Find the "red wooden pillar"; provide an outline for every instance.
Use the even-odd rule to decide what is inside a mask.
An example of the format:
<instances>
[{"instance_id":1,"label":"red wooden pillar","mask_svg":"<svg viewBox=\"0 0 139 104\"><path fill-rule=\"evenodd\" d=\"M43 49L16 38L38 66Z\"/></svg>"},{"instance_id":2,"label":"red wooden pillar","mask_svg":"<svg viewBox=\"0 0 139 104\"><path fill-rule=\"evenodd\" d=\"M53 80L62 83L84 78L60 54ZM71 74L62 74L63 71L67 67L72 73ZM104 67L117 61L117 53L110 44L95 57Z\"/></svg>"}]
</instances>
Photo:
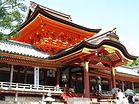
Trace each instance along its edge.
<instances>
[{"instance_id":1,"label":"red wooden pillar","mask_svg":"<svg viewBox=\"0 0 139 104\"><path fill-rule=\"evenodd\" d=\"M116 88L116 84L115 75L115 69L113 68L111 68L111 83L112 81L111 85L112 83L112 88Z\"/></svg>"},{"instance_id":2,"label":"red wooden pillar","mask_svg":"<svg viewBox=\"0 0 139 104\"><path fill-rule=\"evenodd\" d=\"M90 96L90 91L89 78L89 64L88 66L89 62L84 62L84 97L85 97L89 98Z\"/></svg>"},{"instance_id":3,"label":"red wooden pillar","mask_svg":"<svg viewBox=\"0 0 139 104\"><path fill-rule=\"evenodd\" d=\"M60 79L60 71L58 67L56 74L56 85L59 85Z\"/></svg>"}]
</instances>

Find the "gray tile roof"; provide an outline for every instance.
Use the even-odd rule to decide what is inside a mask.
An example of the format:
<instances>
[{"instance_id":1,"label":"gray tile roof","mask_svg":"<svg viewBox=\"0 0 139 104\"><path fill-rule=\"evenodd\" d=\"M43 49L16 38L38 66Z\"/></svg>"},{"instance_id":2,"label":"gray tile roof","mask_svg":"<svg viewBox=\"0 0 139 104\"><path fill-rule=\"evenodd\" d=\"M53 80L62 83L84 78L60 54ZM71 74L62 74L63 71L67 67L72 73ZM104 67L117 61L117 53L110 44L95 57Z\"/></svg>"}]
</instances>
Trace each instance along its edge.
<instances>
[{"instance_id":1,"label":"gray tile roof","mask_svg":"<svg viewBox=\"0 0 139 104\"><path fill-rule=\"evenodd\" d=\"M33 57L40 58L48 58L50 55L47 53L42 52L38 50L33 46L29 44L19 42L15 41L11 41L10 39L10 41L6 41L0 40L0 52L5 52L15 54L19 54L20 55Z\"/></svg>"},{"instance_id":2,"label":"gray tile roof","mask_svg":"<svg viewBox=\"0 0 139 104\"><path fill-rule=\"evenodd\" d=\"M139 76L138 69L139 71L139 68L136 69L122 66L121 67L117 67L116 70L118 73L122 73L130 75Z\"/></svg>"}]
</instances>

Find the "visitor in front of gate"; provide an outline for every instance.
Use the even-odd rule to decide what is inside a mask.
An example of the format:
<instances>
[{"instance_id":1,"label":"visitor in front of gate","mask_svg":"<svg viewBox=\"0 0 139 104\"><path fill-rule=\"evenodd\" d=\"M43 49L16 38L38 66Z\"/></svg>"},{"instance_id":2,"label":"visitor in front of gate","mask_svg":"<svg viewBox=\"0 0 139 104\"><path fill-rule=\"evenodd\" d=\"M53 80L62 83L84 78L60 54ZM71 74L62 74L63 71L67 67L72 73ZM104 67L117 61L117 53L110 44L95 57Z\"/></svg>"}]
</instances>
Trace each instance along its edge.
<instances>
[{"instance_id":1,"label":"visitor in front of gate","mask_svg":"<svg viewBox=\"0 0 139 104\"><path fill-rule=\"evenodd\" d=\"M129 104L134 104L134 99L133 101L134 97L130 95L129 94L128 99Z\"/></svg>"},{"instance_id":2,"label":"visitor in front of gate","mask_svg":"<svg viewBox=\"0 0 139 104\"><path fill-rule=\"evenodd\" d=\"M118 89L117 95L116 99L117 98L116 104L125 104L124 101L125 96L124 95L122 91L120 90L122 89Z\"/></svg>"},{"instance_id":3,"label":"visitor in front of gate","mask_svg":"<svg viewBox=\"0 0 139 104\"><path fill-rule=\"evenodd\" d=\"M129 104L128 101L128 99L126 95L123 100L123 104Z\"/></svg>"}]
</instances>

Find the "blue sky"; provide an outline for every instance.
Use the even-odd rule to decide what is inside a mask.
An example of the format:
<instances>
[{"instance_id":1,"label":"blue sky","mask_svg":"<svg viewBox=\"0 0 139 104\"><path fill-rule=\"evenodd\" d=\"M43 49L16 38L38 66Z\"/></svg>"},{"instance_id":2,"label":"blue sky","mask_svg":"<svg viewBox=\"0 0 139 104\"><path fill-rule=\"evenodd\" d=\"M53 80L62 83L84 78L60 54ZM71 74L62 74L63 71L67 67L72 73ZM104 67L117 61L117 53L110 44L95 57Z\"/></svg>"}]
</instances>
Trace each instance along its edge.
<instances>
[{"instance_id":1,"label":"blue sky","mask_svg":"<svg viewBox=\"0 0 139 104\"><path fill-rule=\"evenodd\" d=\"M102 29L101 33L105 32L114 28L115 27L117 27L117 33L119 36L121 41L126 47L129 52L130 53L139 56L139 5L139 0L31 0L33 1L40 4L55 10L71 15L73 22L90 28L100 28ZM26 0L28 7L30 2L27 0Z\"/></svg>"}]
</instances>

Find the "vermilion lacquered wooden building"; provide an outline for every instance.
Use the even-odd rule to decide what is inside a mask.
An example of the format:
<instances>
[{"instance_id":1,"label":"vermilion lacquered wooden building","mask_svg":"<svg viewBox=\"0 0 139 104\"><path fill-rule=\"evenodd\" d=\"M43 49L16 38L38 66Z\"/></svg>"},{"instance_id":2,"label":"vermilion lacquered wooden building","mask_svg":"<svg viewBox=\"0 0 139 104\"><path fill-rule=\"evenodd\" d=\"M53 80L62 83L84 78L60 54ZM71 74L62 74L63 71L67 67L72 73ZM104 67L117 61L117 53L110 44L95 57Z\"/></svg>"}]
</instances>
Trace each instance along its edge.
<instances>
[{"instance_id":1,"label":"vermilion lacquered wooden building","mask_svg":"<svg viewBox=\"0 0 139 104\"><path fill-rule=\"evenodd\" d=\"M21 26L19 31L21 35L14 37L8 41L0 41L0 52L1 56L0 63L0 85L1 99L5 99L9 96L15 96L14 99L16 100L21 97L25 96L34 97L38 96L43 98L49 93L51 93L53 98L66 100L69 97L88 97L86 98L97 97L96 92L100 92L101 96L107 96L112 89L117 87L123 90L130 88L137 89L139 84L138 76L120 73L116 71L116 67L128 64L128 62L131 62L137 58L137 57L130 55L123 44L119 40L119 38L114 30L105 33L100 35L95 35L102 29L92 29L81 26L72 22L71 16L45 7L41 5L31 2L30 8L27 17L25 21ZM63 91L66 84L66 92Z\"/></svg>"}]
</instances>

